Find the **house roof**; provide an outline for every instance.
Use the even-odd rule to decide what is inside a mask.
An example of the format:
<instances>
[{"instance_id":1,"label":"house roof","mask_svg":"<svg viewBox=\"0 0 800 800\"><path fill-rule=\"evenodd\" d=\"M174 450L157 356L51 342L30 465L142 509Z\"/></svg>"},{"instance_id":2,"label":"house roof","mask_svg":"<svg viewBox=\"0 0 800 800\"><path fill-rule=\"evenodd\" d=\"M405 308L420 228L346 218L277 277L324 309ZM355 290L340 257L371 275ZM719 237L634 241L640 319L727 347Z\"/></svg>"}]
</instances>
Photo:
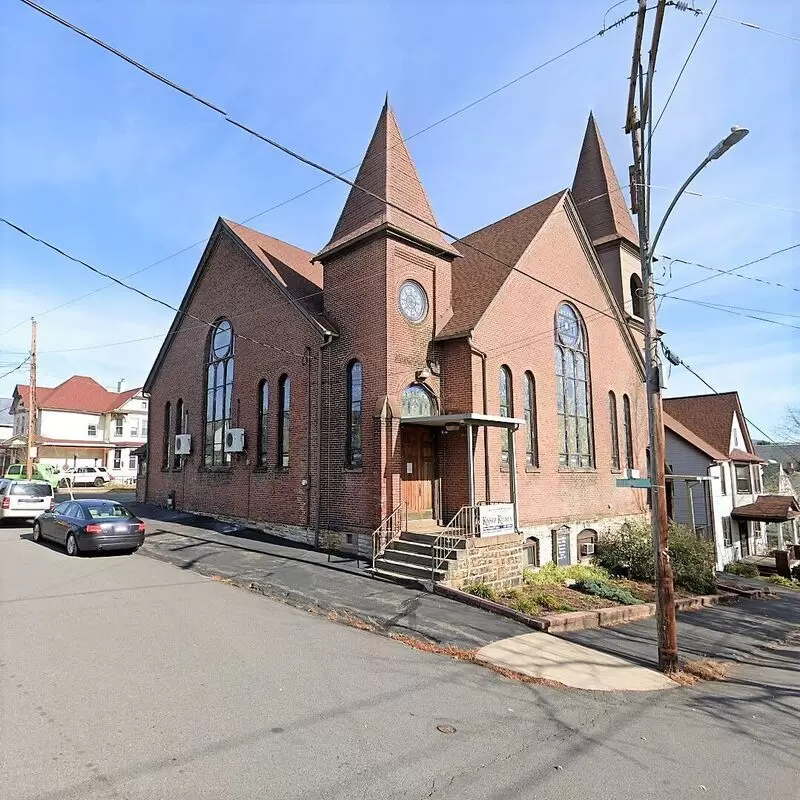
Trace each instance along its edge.
<instances>
[{"instance_id":1,"label":"house roof","mask_svg":"<svg viewBox=\"0 0 800 800\"><path fill-rule=\"evenodd\" d=\"M434 227L437 223L427 196L398 126L395 116L389 105L388 95L371 140L341 214L329 241L315 258L321 259L365 236L379 230L396 230L451 256L459 256L459 251ZM379 197L404 209L430 224L425 224L377 199ZM356 186L372 193L375 197L360 190Z\"/></svg>"},{"instance_id":2,"label":"house roof","mask_svg":"<svg viewBox=\"0 0 800 800\"><path fill-rule=\"evenodd\" d=\"M312 262L313 254L300 248L230 220L222 219L222 221L256 257L292 298L314 314L321 313L323 306L323 271L321 265Z\"/></svg>"},{"instance_id":3,"label":"house roof","mask_svg":"<svg viewBox=\"0 0 800 800\"><path fill-rule=\"evenodd\" d=\"M734 508L731 513L732 518L772 522L784 522L800 517L800 507L796 498L790 495L761 495L752 503Z\"/></svg>"},{"instance_id":4,"label":"house roof","mask_svg":"<svg viewBox=\"0 0 800 800\"><path fill-rule=\"evenodd\" d=\"M754 450L737 392L667 398L663 400L664 411L721 453L730 453L730 444L731 432L734 416L738 418L739 426L742 431L748 453L752 454ZM730 454L725 458L733 458Z\"/></svg>"},{"instance_id":5,"label":"house roof","mask_svg":"<svg viewBox=\"0 0 800 800\"><path fill-rule=\"evenodd\" d=\"M111 392L90 377L77 375L70 378L55 387L36 386L36 404L41 409L73 411L91 413L106 413L117 409L140 392L142 388L136 388L121 392ZM30 405L30 386L20 384L15 387L15 395L20 396L23 406Z\"/></svg>"},{"instance_id":6,"label":"house roof","mask_svg":"<svg viewBox=\"0 0 800 800\"><path fill-rule=\"evenodd\" d=\"M604 142L594 117L590 112L573 183L572 192L583 222L594 244L621 238L625 239L638 246L639 238Z\"/></svg>"},{"instance_id":7,"label":"house roof","mask_svg":"<svg viewBox=\"0 0 800 800\"><path fill-rule=\"evenodd\" d=\"M504 282L545 222L562 200L568 190L562 190L528 207L516 212L461 239L463 257L452 264L452 293L453 315L441 333L442 337L454 336L474 329Z\"/></svg>"},{"instance_id":8,"label":"house roof","mask_svg":"<svg viewBox=\"0 0 800 800\"><path fill-rule=\"evenodd\" d=\"M755 452L762 457L768 460L773 460L785 466L792 462L800 465L800 443L771 443L757 442L755 445Z\"/></svg>"},{"instance_id":9,"label":"house roof","mask_svg":"<svg viewBox=\"0 0 800 800\"><path fill-rule=\"evenodd\" d=\"M730 458L735 461L754 463L765 463L765 460L760 457L737 448L734 448L730 453Z\"/></svg>"},{"instance_id":10,"label":"house roof","mask_svg":"<svg viewBox=\"0 0 800 800\"><path fill-rule=\"evenodd\" d=\"M14 418L11 412L11 406L14 398L0 398L0 426L13 426L14 422Z\"/></svg>"},{"instance_id":11,"label":"house roof","mask_svg":"<svg viewBox=\"0 0 800 800\"><path fill-rule=\"evenodd\" d=\"M726 460L729 457L706 442L700 437L665 411L663 417L664 426L678 436L712 459L715 460Z\"/></svg>"}]
</instances>

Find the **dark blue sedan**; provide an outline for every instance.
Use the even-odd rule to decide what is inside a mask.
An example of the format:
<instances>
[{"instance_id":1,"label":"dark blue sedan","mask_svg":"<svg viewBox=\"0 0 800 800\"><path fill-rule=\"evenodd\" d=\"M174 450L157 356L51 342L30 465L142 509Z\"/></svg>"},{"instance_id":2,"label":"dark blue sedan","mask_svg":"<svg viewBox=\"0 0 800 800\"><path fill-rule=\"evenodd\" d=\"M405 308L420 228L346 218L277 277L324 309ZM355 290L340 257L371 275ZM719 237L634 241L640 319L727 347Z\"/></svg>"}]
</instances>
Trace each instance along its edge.
<instances>
[{"instance_id":1,"label":"dark blue sedan","mask_svg":"<svg viewBox=\"0 0 800 800\"><path fill-rule=\"evenodd\" d=\"M45 539L64 545L68 555L75 556L86 552L109 551L121 551L134 552L144 543L145 525L122 505L114 501L102 499L81 499L61 503L37 518L33 527L33 539L37 542Z\"/></svg>"}]
</instances>

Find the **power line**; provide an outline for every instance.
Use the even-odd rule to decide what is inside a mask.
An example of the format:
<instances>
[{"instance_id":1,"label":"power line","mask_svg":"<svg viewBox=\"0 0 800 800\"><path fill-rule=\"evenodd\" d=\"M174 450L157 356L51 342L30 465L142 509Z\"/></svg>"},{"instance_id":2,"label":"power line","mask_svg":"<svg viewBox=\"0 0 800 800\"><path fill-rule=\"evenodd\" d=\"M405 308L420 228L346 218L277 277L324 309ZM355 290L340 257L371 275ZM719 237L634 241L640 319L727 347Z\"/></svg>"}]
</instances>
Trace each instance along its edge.
<instances>
[{"instance_id":1,"label":"power line","mask_svg":"<svg viewBox=\"0 0 800 800\"><path fill-rule=\"evenodd\" d=\"M669 294L661 295L663 299L676 300L713 309L721 312L752 319L784 327L800 330L800 326L788 323L736 311L713 304L689 298L684 298Z\"/></svg>"},{"instance_id":2,"label":"power line","mask_svg":"<svg viewBox=\"0 0 800 800\"><path fill-rule=\"evenodd\" d=\"M69 254L47 241L38 237L1 216L0 221L25 236L41 244L66 258L115 283L131 291L176 313L193 319L207 327L214 328L215 324L204 320L192 314L126 283L120 279L93 266L84 261ZM303 354L294 352L277 346L264 343L241 334L234 334L235 337L268 349L303 358Z\"/></svg>"},{"instance_id":3,"label":"power line","mask_svg":"<svg viewBox=\"0 0 800 800\"><path fill-rule=\"evenodd\" d=\"M764 309L757 309L708 301L695 300L694 302L701 303L712 307L724 309L731 309L741 311L749 311L756 313L771 314L777 316L788 317L800 319L800 314Z\"/></svg>"},{"instance_id":4,"label":"power line","mask_svg":"<svg viewBox=\"0 0 800 800\"><path fill-rule=\"evenodd\" d=\"M750 29L755 30L777 36L791 40L800 42L800 37L790 34L766 28L755 23L734 19L721 15L708 13L707 16L743 26ZM691 8L697 15L707 14L702 9Z\"/></svg>"},{"instance_id":5,"label":"power line","mask_svg":"<svg viewBox=\"0 0 800 800\"><path fill-rule=\"evenodd\" d=\"M712 275L687 284L685 284L662 295L666 297L683 290L717 278L721 275L733 274L747 267L767 260L776 256L800 247L800 242L771 252L765 255L742 264L727 270L723 270L718 274Z\"/></svg>"},{"instance_id":6,"label":"power line","mask_svg":"<svg viewBox=\"0 0 800 800\"><path fill-rule=\"evenodd\" d=\"M713 267L696 262L675 258L662 254L661 258L669 261L672 263L683 264L697 267L717 273L721 275L727 275L760 283L796 292L800 292L800 288L786 285L775 281L772 281L754 276L740 274L740 273Z\"/></svg>"},{"instance_id":7,"label":"power line","mask_svg":"<svg viewBox=\"0 0 800 800\"><path fill-rule=\"evenodd\" d=\"M686 189L682 194L709 199L720 200L758 208L795 214L800 213L800 209L796 208L778 206L747 201L737 198L715 195L694 190ZM676 187L653 184L648 184L647 188L651 189L654 188L672 191L676 191ZM637 186L644 186L644 184L637 184Z\"/></svg>"},{"instance_id":8,"label":"power line","mask_svg":"<svg viewBox=\"0 0 800 800\"><path fill-rule=\"evenodd\" d=\"M15 367L2 375L0 375L0 379L3 379L8 376L22 368L29 362L31 357L30 355Z\"/></svg>"},{"instance_id":9,"label":"power line","mask_svg":"<svg viewBox=\"0 0 800 800\"><path fill-rule=\"evenodd\" d=\"M651 130L648 138L647 147L650 147L650 143L655 132L675 92L692 56L709 21L709 17L706 17L677 77L663 107L656 121ZM711 15L718 4L718 0L714 0L710 13ZM27 0L22 1L27 3Z\"/></svg>"},{"instance_id":10,"label":"power line","mask_svg":"<svg viewBox=\"0 0 800 800\"><path fill-rule=\"evenodd\" d=\"M532 280L578 303L597 311L594 307L531 275L513 265L507 264L491 254L480 249L438 226L346 178L340 174L243 124L232 118L225 112L213 104L200 98L189 90L183 88L95 37L45 9L30 0L22 0L22 2L49 17L129 63L168 86L175 89L184 95L199 102L222 116L225 121L259 139L272 147L309 166L371 197L387 207L393 208L406 216L494 261L511 270L527 276ZM148 295L129 286L143 296ZM164 301L157 301L164 305Z\"/></svg>"}]
</instances>

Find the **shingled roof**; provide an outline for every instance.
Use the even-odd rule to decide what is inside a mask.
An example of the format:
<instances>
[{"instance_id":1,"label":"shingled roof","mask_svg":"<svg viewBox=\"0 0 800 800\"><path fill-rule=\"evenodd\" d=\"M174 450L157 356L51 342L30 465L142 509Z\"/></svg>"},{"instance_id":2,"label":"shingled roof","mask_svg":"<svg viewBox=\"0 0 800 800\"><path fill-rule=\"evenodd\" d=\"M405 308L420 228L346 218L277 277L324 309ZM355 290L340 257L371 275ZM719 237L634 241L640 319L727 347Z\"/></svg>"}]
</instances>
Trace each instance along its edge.
<instances>
[{"instance_id":1,"label":"shingled roof","mask_svg":"<svg viewBox=\"0 0 800 800\"><path fill-rule=\"evenodd\" d=\"M345 246L375 231L394 229L451 256L459 256L458 252L435 227L437 223L427 196L399 129L395 116L389 105L388 96L354 183L378 197L372 196L352 187L330 240L315 258L323 259ZM426 224L380 201L377 197L398 205L430 224Z\"/></svg>"},{"instance_id":2,"label":"shingled roof","mask_svg":"<svg viewBox=\"0 0 800 800\"><path fill-rule=\"evenodd\" d=\"M728 457L725 453L713 447L699 436L691 430L664 411L663 416L663 421L664 427L672 432L715 461L726 460Z\"/></svg>"},{"instance_id":3,"label":"shingled roof","mask_svg":"<svg viewBox=\"0 0 800 800\"><path fill-rule=\"evenodd\" d=\"M639 238L607 150L594 117L590 112L573 183L572 193L585 226L595 246L614 239L624 238L638 247Z\"/></svg>"},{"instance_id":4,"label":"shingled roof","mask_svg":"<svg viewBox=\"0 0 800 800\"><path fill-rule=\"evenodd\" d=\"M91 377L77 375L70 378L55 387L36 386L36 405L41 409L74 411L92 413L106 413L117 409L140 392L140 387L120 392L113 392L106 389ZM21 398L23 405L27 407L30 401L30 386L20 384L15 387L14 393Z\"/></svg>"},{"instance_id":5,"label":"shingled roof","mask_svg":"<svg viewBox=\"0 0 800 800\"><path fill-rule=\"evenodd\" d=\"M733 458L730 446L731 432L734 416L736 416L746 444L748 454L752 454L754 450L737 392L669 398L663 400L664 411L717 450Z\"/></svg>"},{"instance_id":6,"label":"shingled roof","mask_svg":"<svg viewBox=\"0 0 800 800\"><path fill-rule=\"evenodd\" d=\"M456 336L474 329L505 281L545 222L559 204L567 191L563 190L483 228L459 240L463 257L452 264L452 293L453 315L440 335L445 338Z\"/></svg>"}]
</instances>

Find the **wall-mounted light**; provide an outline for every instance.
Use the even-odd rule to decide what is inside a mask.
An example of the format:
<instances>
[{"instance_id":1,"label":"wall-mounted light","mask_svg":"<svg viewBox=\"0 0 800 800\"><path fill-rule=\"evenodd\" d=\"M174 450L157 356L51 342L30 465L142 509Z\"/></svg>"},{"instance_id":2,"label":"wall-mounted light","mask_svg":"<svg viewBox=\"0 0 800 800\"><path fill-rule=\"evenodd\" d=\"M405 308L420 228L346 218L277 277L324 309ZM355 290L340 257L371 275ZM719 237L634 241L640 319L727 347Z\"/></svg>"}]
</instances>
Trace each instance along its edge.
<instances>
[{"instance_id":1,"label":"wall-mounted light","mask_svg":"<svg viewBox=\"0 0 800 800\"><path fill-rule=\"evenodd\" d=\"M431 377L431 371L426 367L420 370L415 373L417 381L423 382Z\"/></svg>"}]
</instances>

